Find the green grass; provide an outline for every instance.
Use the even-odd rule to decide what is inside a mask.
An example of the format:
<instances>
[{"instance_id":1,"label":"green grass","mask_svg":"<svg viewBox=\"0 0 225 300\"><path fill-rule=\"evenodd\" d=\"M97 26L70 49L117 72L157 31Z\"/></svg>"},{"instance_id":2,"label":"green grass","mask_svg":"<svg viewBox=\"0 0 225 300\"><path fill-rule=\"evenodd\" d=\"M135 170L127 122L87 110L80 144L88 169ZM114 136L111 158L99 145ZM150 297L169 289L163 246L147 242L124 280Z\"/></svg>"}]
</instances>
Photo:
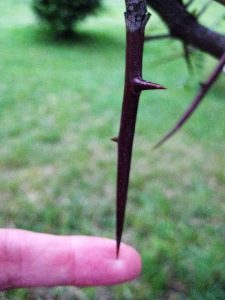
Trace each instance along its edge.
<instances>
[{"instance_id":1,"label":"green grass","mask_svg":"<svg viewBox=\"0 0 225 300\"><path fill-rule=\"evenodd\" d=\"M0 43L0 74L0 142L0 227L15 227L38 231L62 234L85 234L105 236L114 238L115 216L114 202L115 198L116 148L109 138L116 135L119 126L124 72L124 24L121 1L106 1L105 10L96 18L91 18L79 26L79 34L73 42L67 43L54 41L36 22L29 8L29 1L17 1L15 10L15 1L1 1L0 8L2 13ZM148 43L145 48L144 69L145 78L169 87L167 91L145 93L140 103L125 231L123 240L135 246L141 253L143 260L143 273L138 281L117 287L100 289L40 289L1 293L0 298L7 299L171 299L211 300L224 299L225 291L224 219L225 213L225 168L224 75L220 78L190 122L169 142L158 151L152 152L151 147L173 124L195 95L200 80L207 77L216 62L207 56L202 68L190 75L182 58L169 59L183 50L178 42L164 41L160 43ZM154 14L147 32L161 32L163 28ZM219 18L221 11L216 4L203 19L212 23L211 17L212 13Z\"/></svg>"}]
</instances>

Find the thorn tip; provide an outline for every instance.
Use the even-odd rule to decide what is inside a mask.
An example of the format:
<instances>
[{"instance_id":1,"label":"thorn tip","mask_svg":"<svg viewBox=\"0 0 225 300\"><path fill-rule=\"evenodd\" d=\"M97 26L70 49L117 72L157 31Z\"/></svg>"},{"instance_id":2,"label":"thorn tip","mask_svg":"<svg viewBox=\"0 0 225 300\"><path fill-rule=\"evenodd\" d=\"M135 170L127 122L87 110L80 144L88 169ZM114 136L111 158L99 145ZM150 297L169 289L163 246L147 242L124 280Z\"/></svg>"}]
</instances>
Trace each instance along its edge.
<instances>
[{"instance_id":1,"label":"thorn tip","mask_svg":"<svg viewBox=\"0 0 225 300\"><path fill-rule=\"evenodd\" d=\"M120 242L117 241L116 250L116 258L118 259L119 258L120 246Z\"/></svg>"}]
</instances>

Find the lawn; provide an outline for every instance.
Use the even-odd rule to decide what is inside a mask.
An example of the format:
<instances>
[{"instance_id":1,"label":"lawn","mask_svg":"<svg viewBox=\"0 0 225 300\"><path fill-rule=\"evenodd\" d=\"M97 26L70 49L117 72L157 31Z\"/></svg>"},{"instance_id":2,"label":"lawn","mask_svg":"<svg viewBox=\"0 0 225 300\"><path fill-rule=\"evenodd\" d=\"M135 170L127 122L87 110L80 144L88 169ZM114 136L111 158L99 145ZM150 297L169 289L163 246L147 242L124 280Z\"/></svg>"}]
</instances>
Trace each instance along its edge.
<instances>
[{"instance_id":1,"label":"lawn","mask_svg":"<svg viewBox=\"0 0 225 300\"><path fill-rule=\"evenodd\" d=\"M119 126L124 74L124 37L123 0L105 1L105 7L97 17L92 17L79 26L76 38L73 42L55 41L34 18L28 1L0 1L1 20L0 51L0 143L0 227L13 227L58 234L71 234L98 235L114 238L115 218L116 147L109 139L117 134ZM208 76L216 61L197 52L194 54L195 70L191 75L182 57L182 48L179 42L166 40L159 42L147 43L145 47L144 68L145 78L166 86L169 90L144 93L141 100L138 118L125 230L123 240L137 248L143 259L143 272L138 281L117 287L90 289L67 288L23 290L0 293L0 299L126 299L157 300L161 299L222 300L225 296L225 255L224 251L225 183L225 124L224 120L225 102L225 79L222 75L199 109L185 127L170 141L157 151L150 150L156 141L170 128L192 99L198 88L198 83ZM221 18L221 7L214 5L203 18L204 23L215 24L211 16ZM146 32L158 33L165 30L154 13ZM224 28L224 22L216 25L217 30Z\"/></svg>"}]
</instances>

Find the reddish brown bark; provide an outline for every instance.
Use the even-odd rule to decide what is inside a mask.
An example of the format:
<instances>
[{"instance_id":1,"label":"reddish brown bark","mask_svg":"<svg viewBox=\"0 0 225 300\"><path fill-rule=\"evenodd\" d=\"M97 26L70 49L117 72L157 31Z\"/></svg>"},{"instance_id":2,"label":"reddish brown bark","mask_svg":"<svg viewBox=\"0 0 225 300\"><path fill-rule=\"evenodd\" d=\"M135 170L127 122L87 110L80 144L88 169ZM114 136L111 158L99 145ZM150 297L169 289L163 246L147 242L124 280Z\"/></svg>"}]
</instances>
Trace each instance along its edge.
<instances>
[{"instance_id":1,"label":"reddish brown bark","mask_svg":"<svg viewBox=\"0 0 225 300\"><path fill-rule=\"evenodd\" d=\"M143 90L160 89L164 88L154 83L144 81L142 78L142 62L143 56L144 34L146 24L150 16L147 12L145 0L126 0L126 11L125 15L126 25L126 61L125 82L123 103L122 110L120 129L118 138L114 138L113 140L118 143L118 158L117 181L117 201L116 224L117 256L119 253L120 244L123 230L127 198L132 152L136 120L140 95Z\"/></svg>"}]
</instances>

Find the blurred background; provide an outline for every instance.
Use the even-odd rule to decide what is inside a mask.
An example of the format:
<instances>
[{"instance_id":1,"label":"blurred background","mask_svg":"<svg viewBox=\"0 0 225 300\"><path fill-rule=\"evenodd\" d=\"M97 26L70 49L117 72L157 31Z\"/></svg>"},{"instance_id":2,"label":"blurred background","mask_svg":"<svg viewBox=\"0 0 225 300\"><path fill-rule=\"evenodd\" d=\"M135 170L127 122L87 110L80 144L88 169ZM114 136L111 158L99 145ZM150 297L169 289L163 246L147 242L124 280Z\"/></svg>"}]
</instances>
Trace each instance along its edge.
<instances>
[{"instance_id":1,"label":"blurred background","mask_svg":"<svg viewBox=\"0 0 225 300\"><path fill-rule=\"evenodd\" d=\"M36 17L31 0L0 0L0 7L0 58L0 223L1 227L14 227L36 231L58 234L96 235L115 238L115 218L116 146L109 139L118 134L123 90L125 46L124 1L102 1L102 7L95 13L77 24L73 35L63 36L62 32L55 34L46 24ZM225 79L223 74L192 118L177 135L157 151L151 151L152 147L175 122L192 100L199 88L199 82L207 78L216 64L216 60L197 51L191 55L193 70L189 71L183 56L181 43L170 39L145 43L144 78L166 86L168 90L143 93L139 109L126 220L123 241L137 248L143 258L143 273L137 281L116 287L83 289L67 288L20 290L0 293L0 299L158 299L179 300L183 299L210 300L225 298L225 255L224 251L225 183ZM202 17L202 22L222 32L224 28L223 9L218 5L212 5ZM158 34L166 30L154 11L147 28L147 34ZM194 7L199 8L205 1L197 1Z\"/></svg>"}]
</instances>

